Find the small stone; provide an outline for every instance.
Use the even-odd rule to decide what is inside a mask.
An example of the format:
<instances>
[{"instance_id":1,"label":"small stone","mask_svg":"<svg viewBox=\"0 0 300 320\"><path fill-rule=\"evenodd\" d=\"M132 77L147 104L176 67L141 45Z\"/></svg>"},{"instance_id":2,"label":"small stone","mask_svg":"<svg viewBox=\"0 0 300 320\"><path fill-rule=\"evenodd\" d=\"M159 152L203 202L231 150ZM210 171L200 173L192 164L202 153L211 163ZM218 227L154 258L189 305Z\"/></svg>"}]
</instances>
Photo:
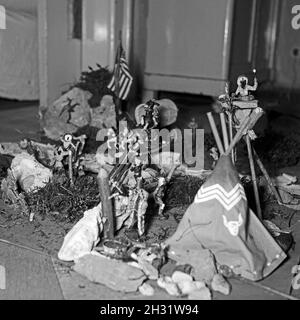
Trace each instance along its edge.
<instances>
[{"instance_id":1,"label":"small stone","mask_svg":"<svg viewBox=\"0 0 300 320\"><path fill-rule=\"evenodd\" d=\"M299 290L300 288L300 273L298 273L294 278L293 276L292 283L292 288L295 290Z\"/></svg>"},{"instance_id":2,"label":"small stone","mask_svg":"<svg viewBox=\"0 0 300 320\"><path fill-rule=\"evenodd\" d=\"M139 287L139 291L142 295L147 296L153 296L154 294L154 288L150 285L146 283L144 283Z\"/></svg>"},{"instance_id":3,"label":"small stone","mask_svg":"<svg viewBox=\"0 0 300 320\"><path fill-rule=\"evenodd\" d=\"M178 287L177 284L174 283L170 277L160 277L157 281L158 286L161 288L165 289L168 293L169 294L173 296L180 296L180 292Z\"/></svg>"},{"instance_id":4,"label":"small stone","mask_svg":"<svg viewBox=\"0 0 300 320\"><path fill-rule=\"evenodd\" d=\"M205 283L200 281L184 281L177 283L177 284L183 295L187 295L191 293L193 291L206 287Z\"/></svg>"},{"instance_id":5,"label":"small stone","mask_svg":"<svg viewBox=\"0 0 300 320\"><path fill-rule=\"evenodd\" d=\"M216 274L213 278L212 283L211 281L211 286L212 290L219 292L225 295L229 295L231 290L230 285L226 280L221 274Z\"/></svg>"},{"instance_id":6,"label":"small stone","mask_svg":"<svg viewBox=\"0 0 300 320\"><path fill-rule=\"evenodd\" d=\"M51 180L53 175L51 169L47 168L37 161L34 156L32 156L25 152L23 152L15 157L12 161L11 166L12 173L15 178L18 182L21 189L26 192L32 192L45 187L47 183Z\"/></svg>"},{"instance_id":7,"label":"small stone","mask_svg":"<svg viewBox=\"0 0 300 320\"><path fill-rule=\"evenodd\" d=\"M172 278L173 282L177 283L184 282L192 282L193 280L192 276L188 274L181 271L175 271L172 276Z\"/></svg>"},{"instance_id":8,"label":"small stone","mask_svg":"<svg viewBox=\"0 0 300 320\"><path fill-rule=\"evenodd\" d=\"M202 287L202 288L193 291L188 295L188 299L193 300L212 300L212 298L210 290L206 287Z\"/></svg>"},{"instance_id":9,"label":"small stone","mask_svg":"<svg viewBox=\"0 0 300 320\"><path fill-rule=\"evenodd\" d=\"M209 283L212 281L213 277L217 272L215 264L215 259L213 254L207 249L200 250L192 248L182 248L178 243L175 237L182 232L177 229L176 233L170 238L165 243L170 246L170 250L168 251L168 255L170 259L175 260L179 264L184 264L187 260L193 268L191 274L195 280L204 281L205 283Z\"/></svg>"},{"instance_id":10,"label":"small stone","mask_svg":"<svg viewBox=\"0 0 300 320\"><path fill-rule=\"evenodd\" d=\"M193 269L193 267L189 264L185 264L183 265L176 265L175 270L174 268L174 272L176 271L180 271L185 273L187 274L191 274Z\"/></svg>"},{"instance_id":11,"label":"small stone","mask_svg":"<svg viewBox=\"0 0 300 320\"><path fill-rule=\"evenodd\" d=\"M41 125L47 137L54 140L58 140L63 134L68 133L74 133L80 128L90 124L91 120L91 109L89 105L89 99L93 96L89 91L85 91L75 87L64 94L51 105L43 112L41 121Z\"/></svg>"},{"instance_id":12,"label":"small stone","mask_svg":"<svg viewBox=\"0 0 300 320\"><path fill-rule=\"evenodd\" d=\"M206 286L205 282L199 281L194 281L195 286L196 284L197 289L200 289L206 287Z\"/></svg>"},{"instance_id":13,"label":"small stone","mask_svg":"<svg viewBox=\"0 0 300 320\"><path fill-rule=\"evenodd\" d=\"M177 283L177 284L180 290L183 295L187 295L193 291L197 290L197 288L193 281L184 281Z\"/></svg>"},{"instance_id":14,"label":"small stone","mask_svg":"<svg viewBox=\"0 0 300 320\"><path fill-rule=\"evenodd\" d=\"M141 268L150 280L157 280L159 276L158 270L151 265L150 263L145 260L138 257L137 261Z\"/></svg>"},{"instance_id":15,"label":"small stone","mask_svg":"<svg viewBox=\"0 0 300 320\"><path fill-rule=\"evenodd\" d=\"M113 97L109 95L105 95L102 99L99 107L91 109L91 121L90 125L93 127L100 128L98 129L105 128L109 128L116 127L116 117L115 106L113 101Z\"/></svg>"},{"instance_id":16,"label":"small stone","mask_svg":"<svg viewBox=\"0 0 300 320\"><path fill-rule=\"evenodd\" d=\"M91 281L97 283L102 284L113 290L118 291L125 293L130 293L136 292L141 285L146 279L142 270L131 266L126 263L119 260L113 259L108 259L100 255L88 254L78 259L73 267L74 271L87 278Z\"/></svg>"}]
</instances>

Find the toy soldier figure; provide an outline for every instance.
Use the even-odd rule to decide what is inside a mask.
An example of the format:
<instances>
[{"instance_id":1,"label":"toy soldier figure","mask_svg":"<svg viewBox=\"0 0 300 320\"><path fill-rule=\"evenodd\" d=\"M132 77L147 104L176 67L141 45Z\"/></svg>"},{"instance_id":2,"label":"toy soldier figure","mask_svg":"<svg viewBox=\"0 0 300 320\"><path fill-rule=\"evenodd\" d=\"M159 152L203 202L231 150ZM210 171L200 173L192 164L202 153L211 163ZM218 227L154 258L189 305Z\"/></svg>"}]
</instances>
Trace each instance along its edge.
<instances>
[{"instance_id":1,"label":"toy soldier figure","mask_svg":"<svg viewBox=\"0 0 300 320\"><path fill-rule=\"evenodd\" d=\"M117 146L117 137L115 131L111 128L109 129L108 130L108 136L107 145L109 149L111 149L116 150Z\"/></svg>"},{"instance_id":2,"label":"toy soldier figure","mask_svg":"<svg viewBox=\"0 0 300 320\"><path fill-rule=\"evenodd\" d=\"M143 165L139 158L135 158L134 163L130 169L128 175L128 183L127 183L130 189L141 187L142 181L142 169Z\"/></svg>"},{"instance_id":3,"label":"toy soldier figure","mask_svg":"<svg viewBox=\"0 0 300 320\"><path fill-rule=\"evenodd\" d=\"M73 169L75 169L78 173L78 169L82 169L79 166L79 158L82 153L83 149L85 145L86 135L82 135L78 137L75 137L71 134L67 133L62 137L60 139L63 145L58 148L58 155L61 160L66 156L68 157L68 161L69 177L71 185L73 185L74 181L73 180ZM83 173L83 171L80 172Z\"/></svg>"},{"instance_id":4,"label":"toy soldier figure","mask_svg":"<svg viewBox=\"0 0 300 320\"><path fill-rule=\"evenodd\" d=\"M158 214L161 218L169 218L163 214L163 213L165 206L163 200L165 193L167 185L167 181L166 178L162 177L159 177L158 180L158 184L154 192L153 191L153 195L155 202L155 203L159 205L159 209Z\"/></svg>"},{"instance_id":5,"label":"toy soldier figure","mask_svg":"<svg viewBox=\"0 0 300 320\"><path fill-rule=\"evenodd\" d=\"M136 158L135 161L128 174L128 181L127 183L128 187L129 199L129 203L126 210L129 216L128 227L130 230L135 224L137 221L138 233L140 237L144 234L145 230L145 215L148 205L148 198L149 194L143 188L143 180L142 173L143 165L139 158Z\"/></svg>"},{"instance_id":6,"label":"toy soldier figure","mask_svg":"<svg viewBox=\"0 0 300 320\"><path fill-rule=\"evenodd\" d=\"M144 106L145 113L142 117L141 121L141 125L142 125L144 130L147 130L152 129L157 127L159 123L159 112L158 108L159 104L153 100L149 100Z\"/></svg>"}]
</instances>

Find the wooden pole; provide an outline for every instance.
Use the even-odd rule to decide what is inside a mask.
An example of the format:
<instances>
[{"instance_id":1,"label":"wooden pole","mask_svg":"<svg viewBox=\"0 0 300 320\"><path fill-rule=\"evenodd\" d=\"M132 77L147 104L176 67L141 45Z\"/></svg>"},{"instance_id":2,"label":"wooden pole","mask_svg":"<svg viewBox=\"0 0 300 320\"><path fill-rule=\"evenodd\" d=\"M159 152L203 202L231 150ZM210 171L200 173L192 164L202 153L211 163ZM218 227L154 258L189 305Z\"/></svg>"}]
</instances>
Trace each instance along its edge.
<instances>
[{"instance_id":1,"label":"wooden pole","mask_svg":"<svg viewBox=\"0 0 300 320\"><path fill-rule=\"evenodd\" d=\"M210 111L207 115L212 131L218 148L221 155L225 154L224 153L224 148L221 141L216 125L213 117L211 112Z\"/></svg>"},{"instance_id":2,"label":"wooden pole","mask_svg":"<svg viewBox=\"0 0 300 320\"><path fill-rule=\"evenodd\" d=\"M72 186L74 185L73 174L73 167L72 156L72 152L70 149L68 152L68 169L69 173L70 185Z\"/></svg>"},{"instance_id":3,"label":"wooden pole","mask_svg":"<svg viewBox=\"0 0 300 320\"><path fill-rule=\"evenodd\" d=\"M232 151L235 146L247 132L253 128L256 123L263 114L264 113L262 109L260 108L255 108L251 113L249 116L245 117L232 141L231 142L229 147L226 151L226 155L229 155Z\"/></svg>"},{"instance_id":4,"label":"wooden pole","mask_svg":"<svg viewBox=\"0 0 300 320\"><path fill-rule=\"evenodd\" d=\"M271 190L277 201L279 205L283 204L282 199L279 193L275 187L268 173L259 157L256 152L254 148L251 149L253 149L253 153L256 161L267 182L270 187Z\"/></svg>"},{"instance_id":5,"label":"wooden pole","mask_svg":"<svg viewBox=\"0 0 300 320\"><path fill-rule=\"evenodd\" d=\"M250 117L246 117L240 126L236 134L232 140L225 154L228 155L232 152L233 149L236 145L241 139L245 133L245 131L248 126L250 122Z\"/></svg>"},{"instance_id":6,"label":"wooden pole","mask_svg":"<svg viewBox=\"0 0 300 320\"><path fill-rule=\"evenodd\" d=\"M231 143L233 139L233 128L232 117L232 113L230 112L228 112L229 129L229 142ZM232 161L234 164L235 162L234 155L234 151L233 149L231 153Z\"/></svg>"},{"instance_id":7,"label":"wooden pole","mask_svg":"<svg viewBox=\"0 0 300 320\"><path fill-rule=\"evenodd\" d=\"M260 203L258 188L256 175L255 170L251 143L249 135L247 133L246 138L246 139L248 154L250 167L252 179L254 193L256 204L257 211L257 215L260 220L262 220L262 213Z\"/></svg>"},{"instance_id":8,"label":"wooden pole","mask_svg":"<svg viewBox=\"0 0 300 320\"><path fill-rule=\"evenodd\" d=\"M104 224L104 238L107 239L114 239L115 224L113 210L112 200L110 199L110 195L109 176L106 170L102 168L99 171L97 178L97 182L98 184L101 201L102 211L103 216L107 219L106 220Z\"/></svg>"},{"instance_id":9,"label":"wooden pole","mask_svg":"<svg viewBox=\"0 0 300 320\"><path fill-rule=\"evenodd\" d=\"M120 92L120 60L121 56L122 40L122 31L120 31L119 36L119 41L116 54L115 70L114 74L115 82L115 103L116 111L117 129L117 133L119 130L119 123L121 111L121 100L119 96Z\"/></svg>"},{"instance_id":10,"label":"wooden pole","mask_svg":"<svg viewBox=\"0 0 300 320\"><path fill-rule=\"evenodd\" d=\"M225 149L226 151L229 146L228 137L227 127L225 119L225 115L224 113L220 113L220 117L222 130L223 140Z\"/></svg>"}]
</instances>

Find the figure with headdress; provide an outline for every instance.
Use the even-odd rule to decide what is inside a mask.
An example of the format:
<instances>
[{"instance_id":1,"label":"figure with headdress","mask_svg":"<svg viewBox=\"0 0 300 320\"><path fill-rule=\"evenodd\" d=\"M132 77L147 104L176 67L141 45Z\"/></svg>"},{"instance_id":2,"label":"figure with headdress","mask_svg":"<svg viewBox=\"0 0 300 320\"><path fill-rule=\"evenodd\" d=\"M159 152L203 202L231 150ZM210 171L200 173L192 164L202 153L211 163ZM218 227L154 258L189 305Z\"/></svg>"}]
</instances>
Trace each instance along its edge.
<instances>
[{"instance_id":1,"label":"figure with headdress","mask_svg":"<svg viewBox=\"0 0 300 320\"><path fill-rule=\"evenodd\" d=\"M238 85L237 89L235 93L235 97L246 101L253 100L254 98L254 96L250 94L249 95L249 91L256 91L256 90L258 86L258 82L256 76L254 78L254 85L252 86L248 84L249 80L245 75L240 75L237 80L237 85ZM256 70L254 69L253 71L255 75L256 74Z\"/></svg>"}]
</instances>

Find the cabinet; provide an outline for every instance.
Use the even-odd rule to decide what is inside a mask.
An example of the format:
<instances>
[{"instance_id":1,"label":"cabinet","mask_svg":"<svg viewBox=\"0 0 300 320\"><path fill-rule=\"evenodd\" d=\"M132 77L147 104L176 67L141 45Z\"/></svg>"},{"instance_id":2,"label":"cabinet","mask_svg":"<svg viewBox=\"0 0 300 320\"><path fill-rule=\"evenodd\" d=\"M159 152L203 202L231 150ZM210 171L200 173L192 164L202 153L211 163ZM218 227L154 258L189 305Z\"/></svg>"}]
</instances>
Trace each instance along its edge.
<instances>
[{"instance_id":1,"label":"cabinet","mask_svg":"<svg viewBox=\"0 0 300 320\"><path fill-rule=\"evenodd\" d=\"M280 4L278 0L185 0L144 0L145 4L144 12L146 29L145 34L144 91L145 95L150 95L156 91L168 91L217 96L223 91L225 82L231 80L235 83L236 77L242 73L251 74L252 69L256 67L260 81L268 79L272 76L271 72L274 68L274 60L278 22L278 17Z\"/></svg>"}]
</instances>

